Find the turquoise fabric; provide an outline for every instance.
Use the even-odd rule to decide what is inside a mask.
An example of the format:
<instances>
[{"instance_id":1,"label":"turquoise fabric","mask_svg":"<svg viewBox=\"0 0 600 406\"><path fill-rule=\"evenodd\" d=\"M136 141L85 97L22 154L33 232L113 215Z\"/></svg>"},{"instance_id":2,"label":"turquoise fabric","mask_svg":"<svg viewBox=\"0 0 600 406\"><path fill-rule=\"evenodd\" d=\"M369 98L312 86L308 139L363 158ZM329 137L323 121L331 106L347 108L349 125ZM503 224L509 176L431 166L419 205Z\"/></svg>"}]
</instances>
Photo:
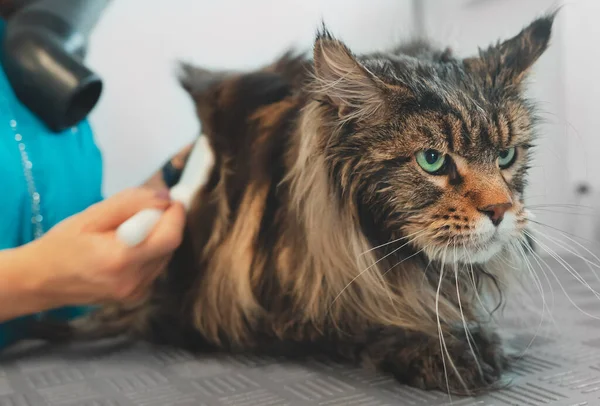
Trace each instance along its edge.
<instances>
[{"instance_id":1,"label":"turquoise fabric","mask_svg":"<svg viewBox=\"0 0 600 406\"><path fill-rule=\"evenodd\" d=\"M43 227L46 231L67 217L79 212L102 199L101 189L102 177L102 159L100 151L94 141L93 133L89 123L85 120L72 128L60 133L53 133L17 99L5 75L4 71L0 66L0 250L17 247L34 240L34 228L32 222L32 199L25 176L18 139L25 145L25 150L32 164L33 179L40 197L40 206ZM0 349L23 337L22 324L33 315L8 322L0 325ZM77 317L85 312L86 308L73 307L53 310L47 314L60 319ZM4 32L4 21L0 20L0 43Z\"/></svg>"}]
</instances>

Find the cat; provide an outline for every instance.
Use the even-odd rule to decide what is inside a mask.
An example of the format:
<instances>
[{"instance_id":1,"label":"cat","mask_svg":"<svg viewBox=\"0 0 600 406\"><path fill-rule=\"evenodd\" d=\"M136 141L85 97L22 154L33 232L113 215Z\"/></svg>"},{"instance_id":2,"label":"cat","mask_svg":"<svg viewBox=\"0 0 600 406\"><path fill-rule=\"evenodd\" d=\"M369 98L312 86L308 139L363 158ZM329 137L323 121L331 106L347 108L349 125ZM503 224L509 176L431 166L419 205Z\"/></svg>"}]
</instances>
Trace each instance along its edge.
<instances>
[{"instance_id":1,"label":"cat","mask_svg":"<svg viewBox=\"0 0 600 406\"><path fill-rule=\"evenodd\" d=\"M75 338L124 334L158 344L172 345L195 351L250 352L291 356L323 354L390 374L403 383L424 389L442 390L457 394L475 394L498 388L511 361L488 314L501 304L514 272L502 262L523 248L528 221L524 198L536 124L535 105L525 97L524 83L533 65L549 46L555 13L537 18L512 38L480 50L478 55L460 59L421 40L388 51L357 55L323 26L317 33L312 57L290 51L266 67L246 72L214 72L184 63L180 83L190 96L215 158L209 179L193 200L182 245L144 303L128 306L107 305L71 326Z\"/></svg>"}]
</instances>

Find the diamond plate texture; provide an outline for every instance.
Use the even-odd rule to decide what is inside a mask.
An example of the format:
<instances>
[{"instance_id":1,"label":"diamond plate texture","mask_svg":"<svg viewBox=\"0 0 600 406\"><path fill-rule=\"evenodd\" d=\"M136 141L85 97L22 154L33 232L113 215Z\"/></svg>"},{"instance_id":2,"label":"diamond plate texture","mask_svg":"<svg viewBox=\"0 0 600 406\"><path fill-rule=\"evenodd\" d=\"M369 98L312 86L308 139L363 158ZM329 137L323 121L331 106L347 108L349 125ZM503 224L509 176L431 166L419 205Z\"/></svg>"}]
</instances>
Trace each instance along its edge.
<instances>
[{"instance_id":1,"label":"diamond plate texture","mask_svg":"<svg viewBox=\"0 0 600 406\"><path fill-rule=\"evenodd\" d=\"M542 320L539 315L509 309L501 323L508 343L523 354L507 378L511 382L507 388L480 398L449 397L439 392L426 392L397 384L393 379L348 366L321 360L308 360L302 363L291 363L268 357L245 356L233 357L228 355L199 357L175 349L157 349L144 344L113 341L56 348L51 348L35 343L23 343L0 355L0 406L176 406L181 405L214 406L295 406L308 405L331 406L439 406L443 405L466 406L595 406L600 404L600 293L600 281L584 261L568 257L567 261L591 287L586 286L556 261L552 272L548 272L542 292L549 311Z\"/></svg>"}]
</instances>

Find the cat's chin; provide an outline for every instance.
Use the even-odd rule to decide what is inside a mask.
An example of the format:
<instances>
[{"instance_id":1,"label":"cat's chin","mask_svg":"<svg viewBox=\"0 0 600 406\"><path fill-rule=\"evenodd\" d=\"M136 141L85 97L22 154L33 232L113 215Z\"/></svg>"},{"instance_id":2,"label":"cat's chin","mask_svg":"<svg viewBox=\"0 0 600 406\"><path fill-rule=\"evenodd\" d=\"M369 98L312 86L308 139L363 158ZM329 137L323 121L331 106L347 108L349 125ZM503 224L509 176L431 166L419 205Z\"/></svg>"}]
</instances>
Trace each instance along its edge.
<instances>
[{"instance_id":1,"label":"cat's chin","mask_svg":"<svg viewBox=\"0 0 600 406\"><path fill-rule=\"evenodd\" d=\"M488 262L503 251L505 244L499 241L495 241L483 247L475 248L473 247L457 246L453 248L447 249L445 253L442 253L438 250L425 253L430 260L441 262L445 264L482 264Z\"/></svg>"},{"instance_id":2,"label":"cat's chin","mask_svg":"<svg viewBox=\"0 0 600 406\"><path fill-rule=\"evenodd\" d=\"M435 248L428 247L424 250L429 259L441 262L445 264L483 264L488 262L498 255L502 254L510 243L511 235L497 232L490 237L487 236L482 238L478 241L467 245L452 245Z\"/></svg>"},{"instance_id":3,"label":"cat's chin","mask_svg":"<svg viewBox=\"0 0 600 406\"><path fill-rule=\"evenodd\" d=\"M447 256L442 260L447 264L453 264L457 263L468 264L481 264L489 262L490 260L503 251L505 244L500 241L495 241L485 245L485 247L476 248L468 247L457 247L454 252Z\"/></svg>"}]
</instances>

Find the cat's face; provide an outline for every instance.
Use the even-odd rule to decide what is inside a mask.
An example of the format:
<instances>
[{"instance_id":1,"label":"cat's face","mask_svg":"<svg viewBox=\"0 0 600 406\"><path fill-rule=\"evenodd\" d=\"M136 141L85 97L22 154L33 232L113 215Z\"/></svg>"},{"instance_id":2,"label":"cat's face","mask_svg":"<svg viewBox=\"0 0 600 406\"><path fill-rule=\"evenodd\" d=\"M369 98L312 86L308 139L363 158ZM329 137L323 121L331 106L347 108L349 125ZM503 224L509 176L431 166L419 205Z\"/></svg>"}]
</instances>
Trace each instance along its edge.
<instances>
[{"instance_id":1,"label":"cat's face","mask_svg":"<svg viewBox=\"0 0 600 406\"><path fill-rule=\"evenodd\" d=\"M515 37L483 52L477 57L460 60L450 58L421 60L405 55L383 54L355 57L338 41L325 34L317 43L315 49L315 69L319 92L329 111L329 119L336 122L332 137L323 145L330 167L332 181L338 188L341 199L354 199L367 234L379 244L401 237L414 248L421 250L431 259L469 263L484 262L522 238L527 219L523 198L533 139L533 110L522 96L521 83L530 68L547 47L552 23L552 17L537 20Z\"/></svg>"},{"instance_id":2,"label":"cat's face","mask_svg":"<svg viewBox=\"0 0 600 406\"><path fill-rule=\"evenodd\" d=\"M377 203L387 206L391 212L399 213L382 220L386 227L399 227L403 235L430 257L452 262L485 262L509 243L518 241L526 224L526 214L523 201L525 178L530 157L531 134L529 117L525 110L516 113L508 107L483 105L481 109L459 105L452 107L438 101L431 111L407 115L395 122L387 132L389 138L370 151L369 158L373 167L379 167L379 173L383 175L377 181Z\"/></svg>"}]
</instances>

